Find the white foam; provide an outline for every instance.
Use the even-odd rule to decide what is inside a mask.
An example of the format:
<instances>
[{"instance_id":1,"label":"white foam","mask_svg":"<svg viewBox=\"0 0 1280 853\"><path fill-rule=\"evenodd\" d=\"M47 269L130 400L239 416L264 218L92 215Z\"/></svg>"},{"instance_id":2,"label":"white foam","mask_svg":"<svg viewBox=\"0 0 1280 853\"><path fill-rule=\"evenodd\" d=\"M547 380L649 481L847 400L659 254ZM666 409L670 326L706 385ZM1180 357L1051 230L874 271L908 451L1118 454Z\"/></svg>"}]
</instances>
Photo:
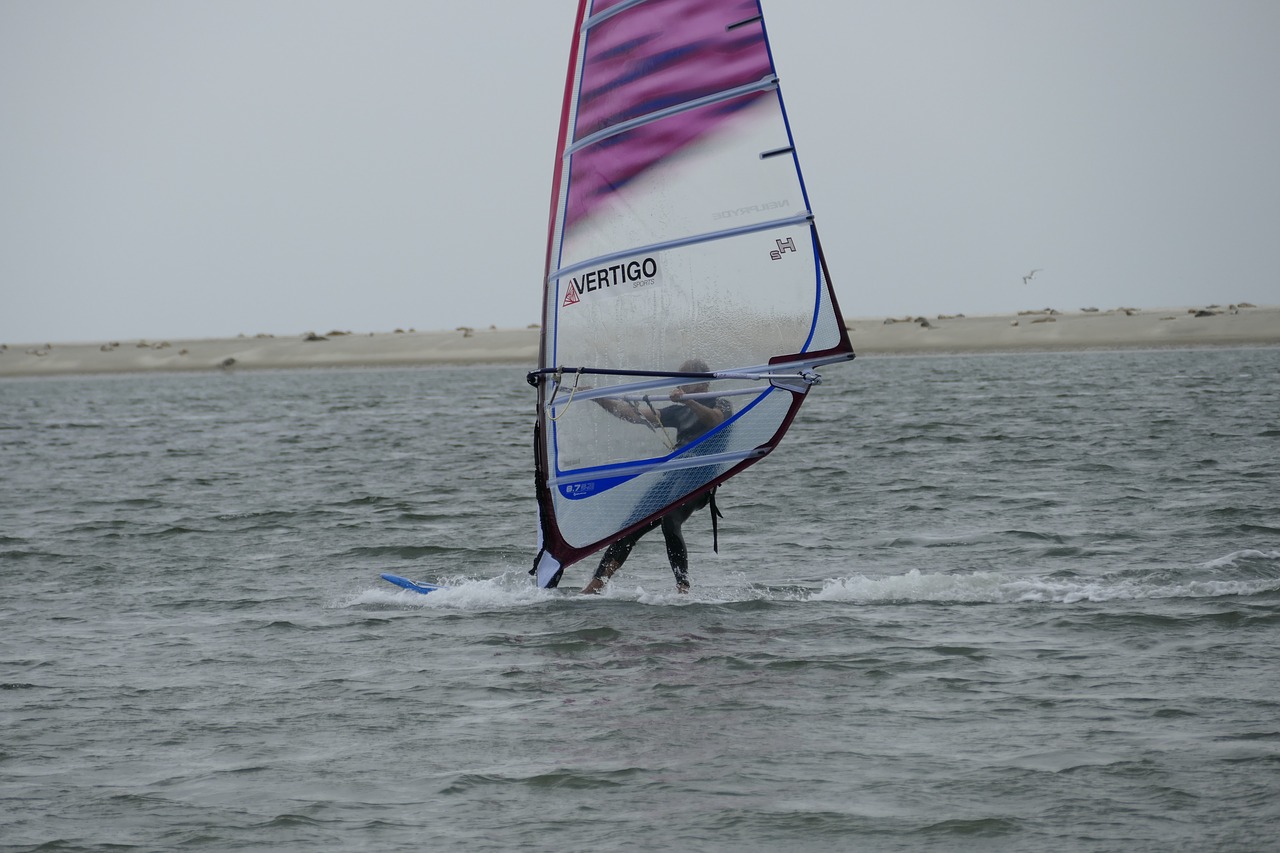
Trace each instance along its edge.
<instances>
[{"instance_id":1,"label":"white foam","mask_svg":"<svg viewBox=\"0 0 1280 853\"><path fill-rule=\"evenodd\" d=\"M999 589L1006 579L1001 574L981 572L964 575L940 574L924 574L914 569L903 575L872 577L859 575L825 581L822 590L811 596L814 601L852 601L860 603L921 602L992 602L1005 600Z\"/></svg>"},{"instance_id":2,"label":"white foam","mask_svg":"<svg viewBox=\"0 0 1280 853\"><path fill-rule=\"evenodd\" d=\"M1263 552L1259 550L1247 549L1234 552L1220 558L1201 564L1200 568L1211 569L1217 569L1235 566L1238 561L1255 559L1264 560L1280 560L1280 551Z\"/></svg>"},{"instance_id":3,"label":"white foam","mask_svg":"<svg viewBox=\"0 0 1280 853\"><path fill-rule=\"evenodd\" d=\"M397 588L384 584L361 592L348 602L345 606L372 605L477 611L515 608L541 603L563 597L563 592L538 588L522 571L518 574L509 573L486 579L459 577L438 579L444 588L425 594Z\"/></svg>"},{"instance_id":4,"label":"white foam","mask_svg":"<svg viewBox=\"0 0 1280 853\"><path fill-rule=\"evenodd\" d=\"M1199 577L1179 578L1176 572L1117 572L1095 577L1040 577L989 571L962 573L929 573L914 569L902 575L873 575L857 574L825 580L820 590L812 591L802 586L779 588L752 583L742 573L733 573L726 585L696 585L689 594L678 594L671 585L647 588L640 583L615 580L597 596L579 596L575 588L539 589L523 570L511 570L492 578L432 578L446 587L426 595L381 584L359 593L338 606L382 606L473 611L503 610L543 604L549 601L584 602L611 600L658 606L735 603L749 601L805 601L868 604L911 603L953 603L984 604L1050 603L1059 604L1244 596L1280 591L1280 577L1202 577L1207 570L1224 573L1242 562L1280 560L1280 551L1240 550L1193 568Z\"/></svg>"},{"instance_id":5,"label":"white foam","mask_svg":"<svg viewBox=\"0 0 1280 853\"><path fill-rule=\"evenodd\" d=\"M1166 577L1110 575L1094 578L1066 579L1009 576L1001 573L979 572L964 574L926 574L913 570L903 575L872 577L860 575L826 581L822 590L813 595L813 601L847 601L865 604L901 602L952 603L1065 603L1233 596L1245 596L1280 590L1280 578L1253 579L1191 580L1170 583Z\"/></svg>"}]
</instances>

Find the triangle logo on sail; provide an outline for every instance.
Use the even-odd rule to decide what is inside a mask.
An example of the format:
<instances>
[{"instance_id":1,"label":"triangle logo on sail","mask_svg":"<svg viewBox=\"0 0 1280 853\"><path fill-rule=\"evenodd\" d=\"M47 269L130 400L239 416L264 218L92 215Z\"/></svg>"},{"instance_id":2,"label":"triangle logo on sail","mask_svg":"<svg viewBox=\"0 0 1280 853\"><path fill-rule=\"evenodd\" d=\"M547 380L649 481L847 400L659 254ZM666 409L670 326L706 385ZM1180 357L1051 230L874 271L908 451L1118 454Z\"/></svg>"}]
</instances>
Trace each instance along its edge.
<instances>
[{"instance_id":1,"label":"triangle logo on sail","mask_svg":"<svg viewBox=\"0 0 1280 853\"><path fill-rule=\"evenodd\" d=\"M561 307L565 307L579 302L580 298L571 282L571 284L563 301Z\"/></svg>"}]
</instances>

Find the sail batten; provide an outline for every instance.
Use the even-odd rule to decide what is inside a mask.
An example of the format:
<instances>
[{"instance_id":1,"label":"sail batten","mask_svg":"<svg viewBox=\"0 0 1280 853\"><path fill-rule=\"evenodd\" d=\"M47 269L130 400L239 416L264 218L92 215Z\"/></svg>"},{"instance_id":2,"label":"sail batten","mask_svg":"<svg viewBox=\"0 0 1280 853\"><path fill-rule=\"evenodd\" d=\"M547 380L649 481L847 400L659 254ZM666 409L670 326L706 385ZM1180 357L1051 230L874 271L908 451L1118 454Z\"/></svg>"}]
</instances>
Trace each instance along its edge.
<instances>
[{"instance_id":1,"label":"sail batten","mask_svg":"<svg viewBox=\"0 0 1280 853\"><path fill-rule=\"evenodd\" d=\"M620 0L617 4L593 15L586 22L587 27L593 27L615 15L628 10L635 6L648 2L650 0Z\"/></svg>"},{"instance_id":2,"label":"sail batten","mask_svg":"<svg viewBox=\"0 0 1280 853\"><path fill-rule=\"evenodd\" d=\"M703 96L699 98L662 109L609 127L578 140L564 152L566 157L582 149L599 143L609 138L665 118L750 94L776 88L778 84L777 77L769 76L756 82Z\"/></svg>"},{"instance_id":3,"label":"sail batten","mask_svg":"<svg viewBox=\"0 0 1280 853\"><path fill-rule=\"evenodd\" d=\"M563 278L625 258L679 248L771 229L803 224L814 218L806 209L803 213L782 219L772 220L734 228L708 232L648 245L634 247L581 261L574 265L556 270L554 274L556 278Z\"/></svg>"},{"instance_id":4,"label":"sail batten","mask_svg":"<svg viewBox=\"0 0 1280 853\"><path fill-rule=\"evenodd\" d=\"M746 470L776 448L817 379L815 368L854 357L820 248L758 0L579 0L552 187L539 367L528 376L538 391L535 458L540 547L533 572L540 587L556 586L565 568Z\"/></svg>"},{"instance_id":5,"label":"sail batten","mask_svg":"<svg viewBox=\"0 0 1280 853\"><path fill-rule=\"evenodd\" d=\"M772 447L762 447L749 450L704 455L695 457L673 459L656 462L636 462L563 473L548 479L549 484L555 486L585 482L605 476L622 475L634 475L659 470L664 471L673 471L686 468L740 461L745 459L762 457L770 451Z\"/></svg>"},{"instance_id":6,"label":"sail batten","mask_svg":"<svg viewBox=\"0 0 1280 853\"><path fill-rule=\"evenodd\" d=\"M637 391L671 385L670 379L701 379L705 380L742 379L757 381L762 379L781 380L810 379L812 368L853 359L853 354L840 353L821 357L779 362L727 371L705 372L691 372L648 370L627 370L599 367L555 367L541 368L528 372L530 383L536 386L547 376L605 376L656 377L653 381L631 383L584 391L572 391L577 399L593 399L598 397L623 395ZM722 389L718 391L684 396L694 398L709 398L746 393L752 389ZM563 387L561 380L557 378L556 383ZM797 372L779 372L784 370Z\"/></svg>"}]
</instances>

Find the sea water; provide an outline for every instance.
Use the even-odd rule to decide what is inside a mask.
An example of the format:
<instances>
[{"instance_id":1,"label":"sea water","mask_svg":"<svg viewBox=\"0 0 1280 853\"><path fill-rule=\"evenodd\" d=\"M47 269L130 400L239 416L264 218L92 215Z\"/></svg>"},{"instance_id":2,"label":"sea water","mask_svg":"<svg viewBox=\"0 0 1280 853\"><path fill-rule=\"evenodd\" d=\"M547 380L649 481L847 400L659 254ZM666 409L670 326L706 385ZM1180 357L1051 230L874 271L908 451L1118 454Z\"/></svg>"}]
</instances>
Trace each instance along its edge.
<instances>
[{"instance_id":1,"label":"sea water","mask_svg":"<svg viewBox=\"0 0 1280 853\"><path fill-rule=\"evenodd\" d=\"M721 489L720 554L713 554L706 513L688 522L694 593L677 596L659 537L645 539L602 597L575 596L592 564L569 568L562 592L533 589L532 406L523 366L122 376L0 381L0 848L7 850L399 850L1262 851L1280 841L1280 348L863 359L829 369L778 452ZM377 579L385 571L451 586L427 597L401 591Z\"/></svg>"}]
</instances>

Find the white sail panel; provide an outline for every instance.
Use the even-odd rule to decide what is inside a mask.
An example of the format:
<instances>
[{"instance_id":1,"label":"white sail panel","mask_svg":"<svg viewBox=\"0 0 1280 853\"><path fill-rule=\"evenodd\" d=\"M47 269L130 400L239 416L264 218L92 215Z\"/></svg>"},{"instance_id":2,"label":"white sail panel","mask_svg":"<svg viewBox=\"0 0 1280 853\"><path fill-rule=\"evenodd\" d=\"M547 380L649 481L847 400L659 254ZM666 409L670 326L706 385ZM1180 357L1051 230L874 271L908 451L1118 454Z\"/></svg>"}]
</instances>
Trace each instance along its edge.
<instances>
[{"instance_id":1,"label":"white sail panel","mask_svg":"<svg viewBox=\"0 0 1280 853\"><path fill-rule=\"evenodd\" d=\"M823 289L820 264L807 222L665 250L646 252L605 264L553 280L553 295L560 304L555 317L554 364L674 371L689 356L701 357L714 370L764 365L780 353L805 353ZM632 264L643 274L639 280L627 280L626 267ZM619 280L605 286L595 281L610 276ZM611 267L624 267L620 273L609 273Z\"/></svg>"},{"instance_id":2,"label":"white sail panel","mask_svg":"<svg viewBox=\"0 0 1280 853\"><path fill-rule=\"evenodd\" d=\"M716 124L702 137L622 184L597 202L567 229L558 265L564 270L617 251L621 247L651 246L784 219L803 219L809 213L792 158L784 154L761 158L761 153L785 150L789 144L776 89L742 98L748 105ZM635 131L600 141L597 145L626 145ZM680 114L656 121L655 126L688 121L690 116ZM590 160L585 168L595 170L600 161ZM716 110L724 105L714 105L691 113ZM578 179L581 169L573 168L574 179ZM595 153L585 149L579 156Z\"/></svg>"}]
</instances>

